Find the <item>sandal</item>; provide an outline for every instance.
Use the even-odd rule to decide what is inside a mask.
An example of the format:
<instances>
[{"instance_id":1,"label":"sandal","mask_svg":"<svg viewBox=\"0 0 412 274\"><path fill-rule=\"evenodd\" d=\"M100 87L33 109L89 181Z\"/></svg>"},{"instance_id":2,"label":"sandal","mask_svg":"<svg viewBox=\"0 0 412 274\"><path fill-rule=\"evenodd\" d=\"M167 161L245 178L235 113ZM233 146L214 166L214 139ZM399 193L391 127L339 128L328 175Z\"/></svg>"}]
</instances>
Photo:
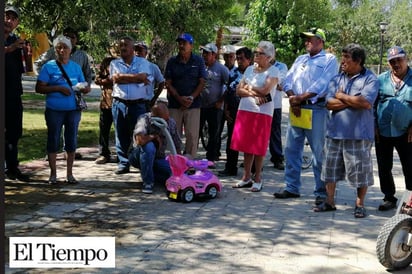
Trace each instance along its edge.
<instances>
[{"instance_id":1,"label":"sandal","mask_svg":"<svg viewBox=\"0 0 412 274\"><path fill-rule=\"evenodd\" d=\"M52 185L56 185L57 184L57 180L56 176L50 176L48 182L48 184Z\"/></svg>"},{"instance_id":2,"label":"sandal","mask_svg":"<svg viewBox=\"0 0 412 274\"><path fill-rule=\"evenodd\" d=\"M313 211L316 212L321 212L336 211L336 207L329 204L325 202L324 202L319 205L313 208Z\"/></svg>"},{"instance_id":3,"label":"sandal","mask_svg":"<svg viewBox=\"0 0 412 274\"><path fill-rule=\"evenodd\" d=\"M262 190L263 186L263 182L253 182L251 190L253 192L260 192Z\"/></svg>"},{"instance_id":4,"label":"sandal","mask_svg":"<svg viewBox=\"0 0 412 274\"><path fill-rule=\"evenodd\" d=\"M71 175L67 177L66 183L71 184L76 184L79 182L73 177L75 176Z\"/></svg>"},{"instance_id":5,"label":"sandal","mask_svg":"<svg viewBox=\"0 0 412 274\"><path fill-rule=\"evenodd\" d=\"M356 218L362 218L366 217L366 209L363 207L357 207L356 205L354 212L355 219Z\"/></svg>"},{"instance_id":6,"label":"sandal","mask_svg":"<svg viewBox=\"0 0 412 274\"><path fill-rule=\"evenodd\" d=\"M233 184L232 188L248 188L252 186L252 179L247 179L249 180L245 181L242 180L238 182L234 185Z\"/></svg>"}]
</instances>

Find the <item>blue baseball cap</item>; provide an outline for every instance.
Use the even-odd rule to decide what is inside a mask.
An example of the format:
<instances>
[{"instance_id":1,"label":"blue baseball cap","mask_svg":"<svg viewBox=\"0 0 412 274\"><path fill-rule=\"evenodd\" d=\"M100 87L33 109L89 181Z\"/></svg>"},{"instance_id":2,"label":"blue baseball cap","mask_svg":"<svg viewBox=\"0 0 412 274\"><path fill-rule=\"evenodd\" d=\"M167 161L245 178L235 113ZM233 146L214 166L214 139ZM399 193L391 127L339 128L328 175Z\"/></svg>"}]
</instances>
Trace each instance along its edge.
<instances>
[{"instance_id":1,"label":"blue baseball cap","mask_svg":"<svg viewBox=\"0 0 412 274\"><path fill-rule=\"evenodd\" d=\"M191 34L187 33L183 33L181 34L180 34L176 40L176 42L180 42L178 41L183 40L189 42L191 44L193 44L194 40Z\"/></svg>"},{"instance_id":2,"label":"blue baseball cap","mask_svg":"<svg viewBox=\"0 0 412 274\"><path fill-rule=\"evenodd\" d=\"M406 53L404 49L398 46L394 46L390 48L387 53L387 60L389 61L396 58L402 58L406 56Z\"/></svg>"}]
</instances>

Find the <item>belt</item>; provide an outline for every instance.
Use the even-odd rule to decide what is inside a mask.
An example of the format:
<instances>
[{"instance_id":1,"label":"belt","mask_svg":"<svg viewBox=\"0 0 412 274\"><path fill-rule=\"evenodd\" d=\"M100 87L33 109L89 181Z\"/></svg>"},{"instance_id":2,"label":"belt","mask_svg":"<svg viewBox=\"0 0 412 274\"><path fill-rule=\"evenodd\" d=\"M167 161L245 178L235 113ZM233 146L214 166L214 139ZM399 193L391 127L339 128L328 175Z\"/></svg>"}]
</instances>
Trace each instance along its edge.
<instances>
[{"instance_id":1,"label":"belt","mask_svg":"<svg viewBox=\"0 0 412 274\"><path fill-rule=\"evenodd\" d=\"M316 102L314 103L310 100L306 100L301 102L301 105L316 105L316 104L325 102L325 98L323 96L322 98L318 98Z\"/></svg>"},{"instance_id":2,"label":"belt","mask_svg":"<svg viewBox=\"0 0 412 274\"><path fill-rule=\"evenodd\" d=\"M145 104L150 102L150 100L148 100L141 98L142 99L128 100L123 99L116 97L112 97L116 100L127 105L141 104Z\"/></svg>"}]
</instances>

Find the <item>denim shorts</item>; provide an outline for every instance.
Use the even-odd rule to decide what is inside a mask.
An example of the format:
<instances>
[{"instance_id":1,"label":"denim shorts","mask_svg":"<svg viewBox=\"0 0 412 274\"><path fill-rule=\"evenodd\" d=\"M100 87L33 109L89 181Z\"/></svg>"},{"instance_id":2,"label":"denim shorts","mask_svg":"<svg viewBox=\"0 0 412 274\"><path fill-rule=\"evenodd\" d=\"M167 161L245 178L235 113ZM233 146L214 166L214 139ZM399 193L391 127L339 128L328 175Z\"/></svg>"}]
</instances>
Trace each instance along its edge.
<instances>
[{"instance_id":1,"label":"denim shorts","mask_svg":"<svg viewBox=\"0 0 412 274\"><path fill-rule=\"evenodd\" d=\"M78 128L81 117L81 111L76 110L66 111L58 111L46 108L45 112L45 116L46 124L48 129L47 136L47 153L57 153L60 149L60 145L61 133L64 125L64 145L63 149L67 152L75 152L77 145L77 140Z\"/></svg>"}]
</instances>

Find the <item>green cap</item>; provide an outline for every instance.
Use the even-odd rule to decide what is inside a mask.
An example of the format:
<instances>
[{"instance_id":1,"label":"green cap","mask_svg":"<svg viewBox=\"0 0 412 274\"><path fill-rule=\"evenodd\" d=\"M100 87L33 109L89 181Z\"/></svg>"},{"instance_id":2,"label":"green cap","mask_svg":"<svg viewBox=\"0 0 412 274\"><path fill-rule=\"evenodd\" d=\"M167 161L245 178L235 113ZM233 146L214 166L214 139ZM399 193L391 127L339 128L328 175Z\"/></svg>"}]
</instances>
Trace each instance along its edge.
<instances>
[{"instance_id":1,"label":"green cap","mask_svg":"<svg viewBox=\"0 0 412 274\"><path fill-rule=\"evenodd\" d=\"M326 39L325 31L319 28L311 28L309 31L301 33L301 37L317 37L324 41L325 43Z\"/></svg>"}]
</instances>

